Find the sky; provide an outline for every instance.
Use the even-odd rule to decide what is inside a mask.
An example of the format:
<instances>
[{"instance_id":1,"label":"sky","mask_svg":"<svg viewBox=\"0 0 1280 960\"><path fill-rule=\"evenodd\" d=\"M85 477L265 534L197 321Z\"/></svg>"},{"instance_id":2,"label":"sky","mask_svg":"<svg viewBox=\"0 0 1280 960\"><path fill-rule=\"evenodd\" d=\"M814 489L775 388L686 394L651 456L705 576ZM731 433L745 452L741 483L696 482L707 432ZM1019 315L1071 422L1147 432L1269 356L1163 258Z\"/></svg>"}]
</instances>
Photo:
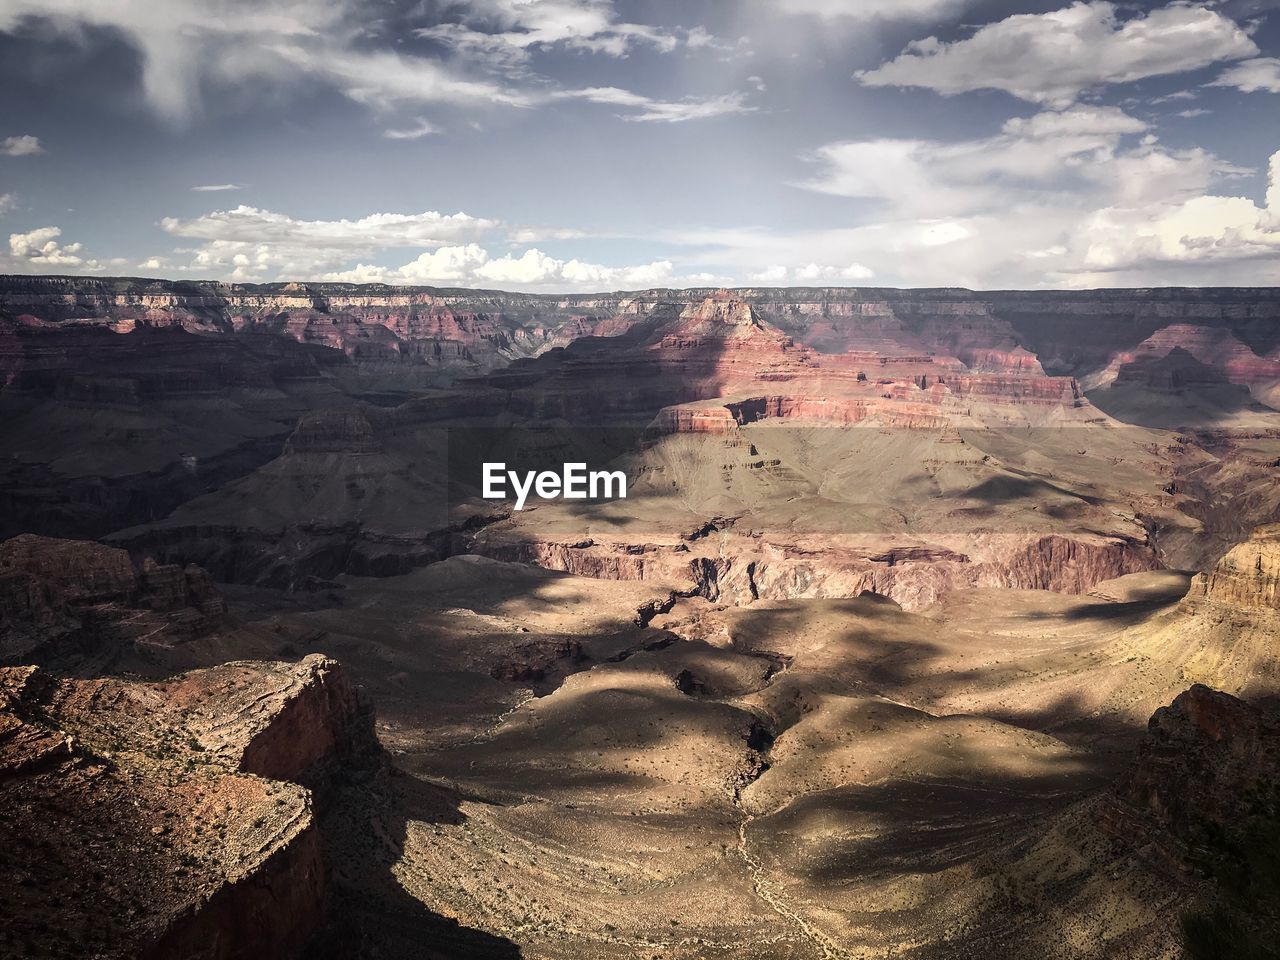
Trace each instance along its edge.
<instances>
[{"instance_id":1,"label":"sky","mask_svg":"<svg viewBox=\"0 0 1280 960\"><path fill-rule=\"evenodd\" d=\"M963 286L977 289L1280 284L1280 0L1153 3L975 0L102 0L0 0L0 272L262 281L325 280L566 292L693 286Z\"/></svg>"}]
</instances>

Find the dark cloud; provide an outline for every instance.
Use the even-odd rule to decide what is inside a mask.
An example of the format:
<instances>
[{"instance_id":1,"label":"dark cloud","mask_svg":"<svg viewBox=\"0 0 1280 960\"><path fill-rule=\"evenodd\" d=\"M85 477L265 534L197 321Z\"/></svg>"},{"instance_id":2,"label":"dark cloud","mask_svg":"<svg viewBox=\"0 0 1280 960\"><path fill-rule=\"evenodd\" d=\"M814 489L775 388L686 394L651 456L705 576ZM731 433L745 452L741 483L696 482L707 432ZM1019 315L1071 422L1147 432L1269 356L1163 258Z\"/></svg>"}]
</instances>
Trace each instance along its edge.
<instances>
[{"instance_id":1,"label":"dark cloud","mask_svg":"<svg viewBox=\"0 0 1280 960\"><path fill-rule=\"evenodd\" d=\"M615 0L165 0L5 0L0 22L0 270L153 272L252 279L315 276L556 288L674 283L797 282L965 283L983 286L1156 282L1171 275L1199 283L1252 271L1259 282L1280 282L1279 194L1268 192L1278 140L1262 118L1275 110L1280 0L1151 3L979 0Z\"/></svg>"}]
</instances>

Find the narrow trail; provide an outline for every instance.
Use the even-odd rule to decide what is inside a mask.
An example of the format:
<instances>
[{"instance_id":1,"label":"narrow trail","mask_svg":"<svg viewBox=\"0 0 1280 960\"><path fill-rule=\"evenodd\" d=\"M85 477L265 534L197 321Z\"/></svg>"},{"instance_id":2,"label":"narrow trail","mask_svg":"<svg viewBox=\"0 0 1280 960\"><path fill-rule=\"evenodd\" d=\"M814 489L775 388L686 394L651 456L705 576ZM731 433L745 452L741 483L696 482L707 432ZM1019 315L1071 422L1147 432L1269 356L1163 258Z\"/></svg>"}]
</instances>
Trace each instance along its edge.
<instances>
[{"instance_id":1,"label":"narrow trail","mask_svg":"<svg viewBox=\"0 0 1280 960\"><path fill-rule=\"evenodd\" d=\"M755 894L783 919L798 928L804 936L819 949L824 960L843 960L851 955L813 926L800 914L789 906L782 897L773 891L762 864L750 851L747 840L747 828L756 819L754 815L746 814L739 824L737 850L746 865Z\"/></svg>"},{"instance_id":2,"label":"narrow trail","mask_svg":"<svg viewBox=\"0 0 1280 960\"><path fill-rule=\"evenodd\" d=\"M815 946L824 960L844 960L852 955L809 923L803 916L789 905L782 896L774 891L764 866L750 851L746 832L757 817L742 808L741 785L733 791L732 801L740 816L736 849L748 872L754 893L782 919L799 930L805 939ZM764 686L769 686L790 669L790 659L783 661L773 661L773 666L765 680ZM759 711L752 710L763 722L775 719ZM769 747L759 753L761 760L767 761Z\"/></svg>"},{"instance_id":3,"label":"narrow trail","mask_svg":"<svg viewBox=\"0 0 1280 960\"><path fill-rule=\"evenodd\" d=\"M493 739L506 721L532 700L538 699L532 691L526 690L520 692L512 706L495 716L487 728L477 733L468 740L468 744L477 744L486 742Z\"/></svg>"}]
</instances>

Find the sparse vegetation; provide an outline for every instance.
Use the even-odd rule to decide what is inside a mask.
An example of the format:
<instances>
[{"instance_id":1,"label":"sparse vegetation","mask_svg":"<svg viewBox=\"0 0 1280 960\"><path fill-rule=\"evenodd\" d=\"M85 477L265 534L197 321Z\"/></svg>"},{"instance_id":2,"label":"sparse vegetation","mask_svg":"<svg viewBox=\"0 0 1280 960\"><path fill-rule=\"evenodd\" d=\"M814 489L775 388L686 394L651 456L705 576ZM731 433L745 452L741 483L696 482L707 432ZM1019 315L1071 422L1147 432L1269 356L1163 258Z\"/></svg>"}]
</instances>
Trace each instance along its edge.
<instances>
[{"instance_id":1,"label":"sparse vegetation","mask_svg":"<svg viewBox=\"0 0 1280 960\"><path fill-rule=\"evenodd\" d=\"M1184 947L1190 960L1272 960L1280 959L1280 787L1274 783L1260 784L1248 798L1249 816L1225 825L1206 819L1199 824L1192 845L1193 864L1215 884L1215 894L1209 903L1183 914L1181 926Z\"/></svg>"}]
</instances>

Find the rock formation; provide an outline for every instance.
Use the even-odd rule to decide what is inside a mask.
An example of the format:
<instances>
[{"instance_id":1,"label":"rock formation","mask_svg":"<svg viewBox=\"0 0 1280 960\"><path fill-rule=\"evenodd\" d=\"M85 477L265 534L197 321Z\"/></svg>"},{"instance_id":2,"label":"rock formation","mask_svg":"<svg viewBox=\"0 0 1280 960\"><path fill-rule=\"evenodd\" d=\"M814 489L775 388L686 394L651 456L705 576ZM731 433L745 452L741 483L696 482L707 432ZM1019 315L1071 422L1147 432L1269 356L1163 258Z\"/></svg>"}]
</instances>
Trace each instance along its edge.
<instances>
[{"instance_id":1,"label":"rock formation","mask_svg":"<svg viewBox=\"0 0 1280 960\"><path fill-rule=\"evenodd\" d=\"M1134 764L1118 786L1116 795L1124 802L1182 841L1194 842L1207 823L1228 825L1252 814L1260 790L1269 790L1280 774L1280 719L1236 698L1197 684L1153 715Z\"/></svg>"},{"instance_id":2,"label":"rock formation","mask_svg":"<svg viewBox=\"0 0 1280 960\"><path fill-rule=\"evenodd\" d=\"M158 564L149 558L136 567L126 551L96 543L23 535L0 543L0 662L19 663L37 654L47 660L82 659L102 665L126 651L145 656L208 632L223 621L227 605L204 570L193 565Z\"/></svg>"},{"instance_id":3,"label":"rock formation","mask_svg":"<svg viewBox=\"0 0 1280 960\"><path fill-rule=\"evenodd\" d=\"M1186 597L1191 605L1201 602L1230 608L1264 611L1274 614L1280 610L1280 523L1258 527L1250 539L1232 548L1211 571L1196 576Z\"/></svg>"},{"instance_id":4,"label":"rock formation","mask_svg":"<svg viewBox=\"0 0 1280 960\"><path fill-rule=\"evenodd\" d=\"M1280 362L1259 355L1234 335L1229 328L1199 326L1188 323L1177 323L1161 328L1130 351L1123 351L1114 355L1106 366L1087 378L1090 389L1137 379L1151 379L1145 371L1162 369L1168 372L1167 386L1188 388L1200 385L1227 382L1258 390L1259 399L1265 400L1280 383ZM1182 363L1158 363L1172 357L1181 359Z\"/></svg>"},{"instance_id":5,"label":"rock formation","mask_svg":"<svg viewBox=\"0 0 1280 960\"><path fill-rule=\"evenodd\" d=\"M0 952L13 956L69 956L84 952L104 957L185 958L287 957L295 955L321 922L326 886L324 856L306 782L323 788L326 768L342 760L343 751L368 750L372 742L371 714L336 665L317 655L297 664L233 663L156 683L64 680L30 667L0 669L0 793L5 809L0 869L7 894L0 906Z\"/></svg>"},{"instance_id":6,"label":"rock formation","mask_svg":"<svg viewBox=\"0 0 1280 960\"><path fill-rule=\"evenodd\" d=\"M286 956L304 946L308 960L418 956L609 960L910 955L917 960L1104 960L1176 956L1179 915L1212 885L1187 866L1206 822L1229 832L1274 766L1275 723L1260 704L1280 692L1276 653L1280 430L1272 377L1280 352L1280 295L1267 289L1039 292L843 289L660 290L572 297L345 284L228 284L0 277L0 537L0 711L0 889L0 953L160 957ZM629 495L583 502L532 498L524 511L479 495L480 464L499 459L522 471L580 461L625 472ZM379 704L377 742L357 681Z\"/></svg>"}]
</instances>

